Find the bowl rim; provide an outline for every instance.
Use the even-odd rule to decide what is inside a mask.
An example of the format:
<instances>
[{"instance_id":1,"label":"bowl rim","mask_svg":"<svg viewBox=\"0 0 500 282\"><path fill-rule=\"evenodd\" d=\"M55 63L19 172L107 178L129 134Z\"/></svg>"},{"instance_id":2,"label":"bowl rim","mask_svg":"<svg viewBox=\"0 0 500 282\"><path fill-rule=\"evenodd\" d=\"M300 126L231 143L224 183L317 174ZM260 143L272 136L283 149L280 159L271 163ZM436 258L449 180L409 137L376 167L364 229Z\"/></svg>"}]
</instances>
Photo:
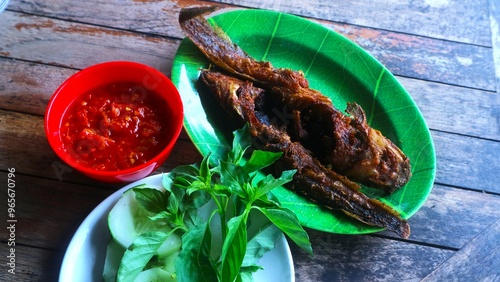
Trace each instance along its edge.
<instances>
[{"instance_id":1,"label":"bowl rim","mask_svg":"<svg viewBox=\"0 0 500 282\"><path fill-rule=\"evenodd\" d=\"M152 166L160 166L159 160L170 153L176 143L183 127L184 107L178 90L169 77L153 67L140 63L129 61L108 61L89 66L75 73L67 78L53 93L46 107L44 118L44 129L47 140L52 149L61 160L71 167L87 175L97 175L101 177L112 177L122 175L132 175ZM132 68L143 68L161 78L162 82L167 84L173 95L171 94L172 102L167 102L174 106L177 110L173 116L176 120L174 124L175 128L171 131L171 136L166 146L152 158L145 163L125 169L119 170L97 170L89 168L68 157L68 153L57 145L64 143L60 139L60 135L53 136L49 127L49 116L58 97L63 93L63 89L72 81L88 73L104 68L124 67L125 66ZM62 119L68 108L73 103L70 103L65 109L58 120ZM73 101L85 93L85 91L75 96ZM156 94L163 100L165 100L165 95ZM58 133L60 132L60 128L58 128Z\"/></svg>"}]
</instances>

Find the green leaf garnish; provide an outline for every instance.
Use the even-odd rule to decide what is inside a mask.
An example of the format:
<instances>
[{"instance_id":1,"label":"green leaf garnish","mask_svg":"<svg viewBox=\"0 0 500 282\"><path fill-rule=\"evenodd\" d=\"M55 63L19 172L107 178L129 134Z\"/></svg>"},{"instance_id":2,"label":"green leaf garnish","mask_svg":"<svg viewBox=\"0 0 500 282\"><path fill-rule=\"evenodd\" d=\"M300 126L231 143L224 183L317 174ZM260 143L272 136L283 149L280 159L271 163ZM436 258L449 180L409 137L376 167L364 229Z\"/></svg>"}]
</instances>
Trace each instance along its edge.
<instances>
[{"instance_id":1,"label":"green leaf garnish","mask_svg":"<svg viewBox=\"0 0 500 282\"><path fill-rule=\"evenodd\" d=\"M134 281L134 280L148 263L168 236L166 233L158 231L154 231L141 234L125 252L118 270L117 281Z\"/></svg>"},{"instance_id":2,"label":"green leaf garnish","mask_svg":"<svg viewBox=\"0 0 500 282\"><path fill-rule=\"evenodd\" d=\"M277 178L271 175L264 175L259 171L271 166L282 154L255 150L248 156L246 151L250 148L251 140L247 125L241 129L234 132L233 148L226 153L222 159L214 160L208 153L199 165L191 165L179 166L163 177L162 183L165 189L161 190L135 186L133 190L138 207L146 211L149 216L141 218L142 221L149 221L154 223L147 226L163 226L168 228L161 231L148 231L139 235L123 255L118 272L118 278L123 281L132 280L144 271L155 268L154 273L172 273L168 278L182 281L251 281L252 273L261 269L257 262L266 252L272 249L280 237L284 233L301 248L312 254L312 248L307 234L291 211L282 207L276 198L271 194L272 190L285 184L292 180L295 170L285 171ZM182 236L182 248L174 246L170 248L168 244L170 236ZM170 269L174 258L175 270ZM177 240L171 239L173 245Z\"/></svg>"}]
</instances>

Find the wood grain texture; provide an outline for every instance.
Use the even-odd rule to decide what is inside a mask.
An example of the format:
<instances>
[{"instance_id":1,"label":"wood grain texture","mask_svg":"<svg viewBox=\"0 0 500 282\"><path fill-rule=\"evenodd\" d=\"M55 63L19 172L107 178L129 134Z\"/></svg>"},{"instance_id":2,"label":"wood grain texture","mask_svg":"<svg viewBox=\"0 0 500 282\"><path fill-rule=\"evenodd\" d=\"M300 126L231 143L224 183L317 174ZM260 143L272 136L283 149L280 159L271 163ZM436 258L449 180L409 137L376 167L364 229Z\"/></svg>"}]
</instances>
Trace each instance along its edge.
<instances>
[{"instance_id":1,"label":"wood grain texture","mask_svg":"<svg viewBox=\"0 0 500 282\"><path fill-rule=\"evenodd\" d=\"M52 170L50 164L56 159L54 154L51 150L44 133L43 126L43 117L32 116L14 112L0 111L0 136L3 136L0 140L0 163L10 167L15 167L18 172L37 175L50 175ZM31 155L31 158L23 158L19 156Z\"/></svg>"},{"instance_id":2,"label":"wood grain texture","mask_svg":"<svg viewBox=\"0 0 500 282\"><path fill-rule=\"evenodd\" d=\"M489 0L489 10L490 28L492 36L491 39L492 43L492 47L495 66L496 80L496 92L500 94L500 1L493 0ZM500 123L500 117L496 120Z\"/></svg>"},{"instance_id":3,"label":"wood grain texture","mask_svg":"<svg viewBox=\"0 0 500 282\"><path fill-rule=\"evenodd\" d=\"M345 36L350 39L376 58L392 72L397 75L431 81L491 91L495 90L494 64L492 54L492 49L488 47L452 42L408 34L351 25L320 21L319 23Z\"/></svg>"},{"instance_id":4,"label":"wood grain texture","mask_svg":"<svg viewBox=\"0 0 500 282\"><path fill-rule=\"evenodd\" d=\"M330 28L347 37L376 57L394 73L398 75L486 90L495 91L495 75L491 45L481 46L466 44L462 44L410 34L322 20L315 20L321 24ZM95 25L104 25L115 28L121 32L125 29L166 36L185 37L178 27L177 18L178 12L182 6L191 4L211 5L216 3L196 1L192 3L180 2L171 7L166 7L158 13L159 5L173 5L168 2L134 2L126 9L116 9L113 3L95 3L103 12L112 15L111 10L117 10L117 15L104 18L96 18L91 11L91 6L82 4L78 1L60 2L51 2L43 7L30 5L25 1L20 1L12 9L54 17L79 21L84 20ZM134 15L138 11L152 11L141 17L142 21L135 21L125 15L129 14ZM93 38L82 40L84 42L92 42ZM312 17L313 22L315 17L307 14L298 14ZM174 57L172 52L168 57Z\"/></svg>"},{"instance_id":5,"label":"wood grain texture","mask_svg":"<svg viewBox=\"0 0 500 282\"><path fill-rule=\"evenodd\" d=\"M411 226L411 232L410 241L425 244L437 245L452 249L459 249L465 246L469 241L482 232L487 229L490 224L500 219L500 197L485 193L453 188L441 185L434 185L433 189L427 200L419 211L408 220ZM391 232L382 232L381 235L397 238Z\"/></svg>"},{"instance_id":6,"label":"wood grain texture","mask_svg":"<svg viewBox=\"0 0 500 282\"><path fill-rule=\"evenodd\" d=\"M48 16L56 18L79 22L91 23L103 26L115 26L124 29L155 34L165 34L166 30L171 30L176 29L178 35L180 32L176 18L170 17L171 14L178 13L180 7L171 1L84 1L47 1L43 3L36 1L30 1L22 0L20 1L12 1L9 9L22 12ZM89 12L94 9L99 11L99 15Z\"/></svg>"},{"instance_id":7,"label":"wood grain texture","mask_svg":"<svg viewBox=\"0 0 500 282\"><path fill-rule=\"evenodd\" d=\"M171 68L172 59L179 42L175 40L125 31L84 24L75 23L6 11L0 18L0 34L2 34L2 47L0 47L0 55L13 58L72 68L81 69L100 62L119 60L124 60L142 63L155 68L168 75Z\"/></svg>"},{"instance_id":8,"label":"wood grain texture","mask_svg":"<svg viewBox=\"0 0 500 282\"><path fill-rule=\"evenodd\" d=\"M0 78L0 108L4 110L9 110L26 113L40 115L44 115L45 109L51 96L58 87L68 78L72 75L77 72L77 70L60 67L46 65L38 63L22 62L4 58L0 58L0 71L3 75Z\"/></svg>"},{"instance_id":9,"label":"wood grain texture","mask_svg":"<svg viewBox=\"0 0 500 282\"><path fill-rule=\"evenodd\" d=\"M435 130L457 133L470 136L479 137L500 141L500 95L489 91L484 91L437 83L403 77L396 77L412 97L421 111L429 127Z\"/></svg>"},{"instance_id":10,"label":"wood grain texture","mask_svg":"<svg viewBox=\"0 0 500 282\"><path fill-rule=\"evenodd\" d=\"M145 33L172 37L183 38L184 36L178 24L178 15L181 8L194 5L201 6L207 5L212 6L227 6L225 5L207 1L187 0L165 1L99 1L93 0L84 2L75 0L59 1L47 1L42 4L38 1L34 0L18 0L11 3L8 9L31 14L43 15L49 17L78 22L83 22L101 26L113 27L120 29ZM96 16L95 10L99 10L99 16Z\"/></svg>"},{"instance_id":11,"label":"wood grain texture","mask_svg":"<svg viewBox=\"0 0 500 282\"><path fill-rule=\"evenodd\" d=\"M475 238L466 246L455 254L426 277L423 281L500 281L500 220L498 220L492 224L482 233Z\"/></svg>"},{"instance_id":12,"label":"wood grain texture","mask_svg":"<svg viewBox=\"0 0 500 282\"><path fill-rule=\"evenodd\" d=\"M492 46L490 29L488 0L446 1L393 1L387 0L379 1L376 7L364 1L308 1L307 5L301 2L293 1L281 1L249 0L245 1L237 0L207 1L187 0L165 1L130 1L125 5L110 1L104 2L96 0L83 2L75 0L61 1L50 1L42 4L35 0L20 0L10 2L9 10L12 10L51 17L155 34L184 37L177 24L177 16L180 8L195 5L214 5L224 7L231 4L242 7L270 9L278 10L314 19L321 19L363 27L369 27L406 34L412 34L490 47ZM90 12L90 6L99 11L100 17ZM475 23L464 26L463 22ZM445 12L448 17L441 17Z\"/></svg>"},{"instance_id":13,"label":"wood grain texture","mask_svg":"<svg viewBox=\"0 0 500 282\"><path fill-rule=\"evenodd\" d=\"M91 211L117 188L122 185L109 185L106 187L95 187L87 185L81 185L65 182L64 185L59 185L57 180L42 179L24 175L20 173L16 173L16 201L23 203L17 206L15 215L18 222L16 224L16 244L42 248L55 249L59 251L64 251L70 240L80 224ZM6 238L8 230L3 227L0 231L2 238ZM7 197L6 193L1 193L0 198L3 202L7 202ZM6 179L7 177L5 173L0 173L0 177Z\"/></svg>"},{"instance_id":14,"label":"wood grain texture","mask_svg":"<svg viewBox=\"0 0 500 282\"><path fill-rule=\"evenodd\" d=\"M2 248L2 256L0 256L0 263L5 271L0 271L0 281L24 281L37 282L58 281L60 267L64 253L57 251L40 248L36 248L20 245L16 246L16 261L15 276L7 272L7 259L3 251L6 250Z\"/></svg>"},{"instance_id":15,"label":"wood grain texture","mask_svg":"<svg viewBox=\"0 0 500 282\"><path fill-rule=\"evenodd\" d=\"M500 170L500 163L498 160L500 149L500 142L493 141L434 131L431 133L435 144L437 161L436 178L437 183L467 188L482 191L486 191L499 194L500 188L498 185L498 173Z\"/></svg>"},{"instance_id":16,"label":"wood grain texture","mask_svg":"<svg viewBox=\"0 0 500 282\"><path fill-rule=\"evenodd\" d=\"M300 1L278 0L274 1L258 0L221 0L216 2L232 4L247 7L278 10L307 17L324 19L332 21L362 26L369 26L374 28L424 36L485 46L491 46L491 38L488 14L488 0L469 0L461 1L457 0L445 1L397 1L385 0L377 1L375 6L371 1L354 0L348 1L329 1L315 0L307 1L307 5Z\"/></svg>"},{"instance_id":17,"label":"wood grain texture","mask_svg":"<svg viewBox=\"0 0 500 282\"><path fill-rule=\"evenodd\" d=\"M417 281L424 277L434 268L453 255L454 251L441 249L398 241L389 241L379 238L368 236L351 236L320 233L312 230L308 230L314 253L313 258L306 254L292 243L290 243L295 263L296 281L306 282L313 281Z\"/></svg>"}]
</instances>

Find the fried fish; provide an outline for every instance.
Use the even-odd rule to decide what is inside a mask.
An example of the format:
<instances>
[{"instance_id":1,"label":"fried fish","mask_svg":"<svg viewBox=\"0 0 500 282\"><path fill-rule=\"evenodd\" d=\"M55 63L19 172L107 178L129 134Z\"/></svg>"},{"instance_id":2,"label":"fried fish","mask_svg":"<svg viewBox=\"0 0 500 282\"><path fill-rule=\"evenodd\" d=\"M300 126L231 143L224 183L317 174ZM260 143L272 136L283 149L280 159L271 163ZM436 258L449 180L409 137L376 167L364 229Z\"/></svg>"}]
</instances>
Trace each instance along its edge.
<instances>
[{"instance_id":1,"label":"fried fish","mask_svg":"<svg viewBox=\"0 0 500 282\"><path fill-rule=\"evenodd\" d=\"M250 82L245 82L230 76L204 69L201 74L200 78L210 89L225 110L241 120L249 124L251 134L261 149L284 153L275 167L279 172L289 169L296 169L297 171L289 188L311 200L331 210L340 210L349 216L370 225L387 228L404 238L408 238L410 231L410 227L406 220L402 219L396 211L379 201L368 197L360 191L360 186L347 178L325 167L300 142L292 141L288 133L277 124L275 119L270 118L265 110L268 93L263 89L256 87Z\"/></svg>"},{"instance_id":2,"label":"fried fish","mask_svg":"<svg viewBox=\"0 0 500 282\"><path fill-rule=\"evenodd\" d=\"M355 103L348 104L346 111L348 115L335 108L330 99L318 91L310 88L307 80L302 72L283 68L274 68L270 62L257 61L250 56L230 40L228 36L219 28L211 26L205 18L192 11L181 13L180 22L181 28L207 58L214 64L225 71L241 79L251 81L257 86L265 89L270 98L272 110L280 112L288 112L287 119L280 125L288 134L293 142L298 142L311 152L323 165L329 167L337 173L370 187L378 188L390 193L404 186L409 180L411 176L410 162L407 156L392 142L379 131L370 127L367 123L363 109Z\"/></svg>"}]
</instances>

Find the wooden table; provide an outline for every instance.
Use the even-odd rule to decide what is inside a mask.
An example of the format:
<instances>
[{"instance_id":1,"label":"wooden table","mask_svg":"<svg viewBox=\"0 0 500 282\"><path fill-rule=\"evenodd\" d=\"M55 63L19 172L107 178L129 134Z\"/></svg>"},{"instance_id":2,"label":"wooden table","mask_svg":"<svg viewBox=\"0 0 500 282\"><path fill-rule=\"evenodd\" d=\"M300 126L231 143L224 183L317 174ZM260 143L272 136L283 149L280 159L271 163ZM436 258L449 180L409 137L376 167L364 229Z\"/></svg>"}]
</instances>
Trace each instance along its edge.
<instances>
[{"instance_id":1,"label":"wooden table","mask_svg":"<svg viewBox=\"0 0 500 282\"><path fill-rule=\"evenodd\" d=\"M421 110L431 130L437 154L437 174L432 192L422 209L411 218L412 234L408 240L402 240L387 232L356 236L337 235L308 230L315 254L312 258L291 244L297 281L449 281L500 281L500 100L500 2L495 0L437 1L324 1L314 0L292 1L249 0L235 1L157 0L61 1L13 0L0 17L0 181L2 185L0 196L0 218L2 222L0 249L0 281L57 281L62 257L75 230L92 209L122 185L109 185L90 180L68 167L57 158L47 143L43 129L43 117L46 105L54 90L67 78L81 69L100 62L116 60L130 60L153 66L169 76L174 55L183 35L177 23L180 8L193 5L216 5L224 7L271 9L298 15L320 23L346 36L372 54L390 69L407 89ZM202 159L187 135L183 132L171 156L158 172L167 171L178 165L196 162ZM15 199L15 230L9 229L8 200ZM15 195L7 195L9 169L15 169ZM8 272L10 247L15 249L15 275Z\"/></svg>"}]
</instances>

